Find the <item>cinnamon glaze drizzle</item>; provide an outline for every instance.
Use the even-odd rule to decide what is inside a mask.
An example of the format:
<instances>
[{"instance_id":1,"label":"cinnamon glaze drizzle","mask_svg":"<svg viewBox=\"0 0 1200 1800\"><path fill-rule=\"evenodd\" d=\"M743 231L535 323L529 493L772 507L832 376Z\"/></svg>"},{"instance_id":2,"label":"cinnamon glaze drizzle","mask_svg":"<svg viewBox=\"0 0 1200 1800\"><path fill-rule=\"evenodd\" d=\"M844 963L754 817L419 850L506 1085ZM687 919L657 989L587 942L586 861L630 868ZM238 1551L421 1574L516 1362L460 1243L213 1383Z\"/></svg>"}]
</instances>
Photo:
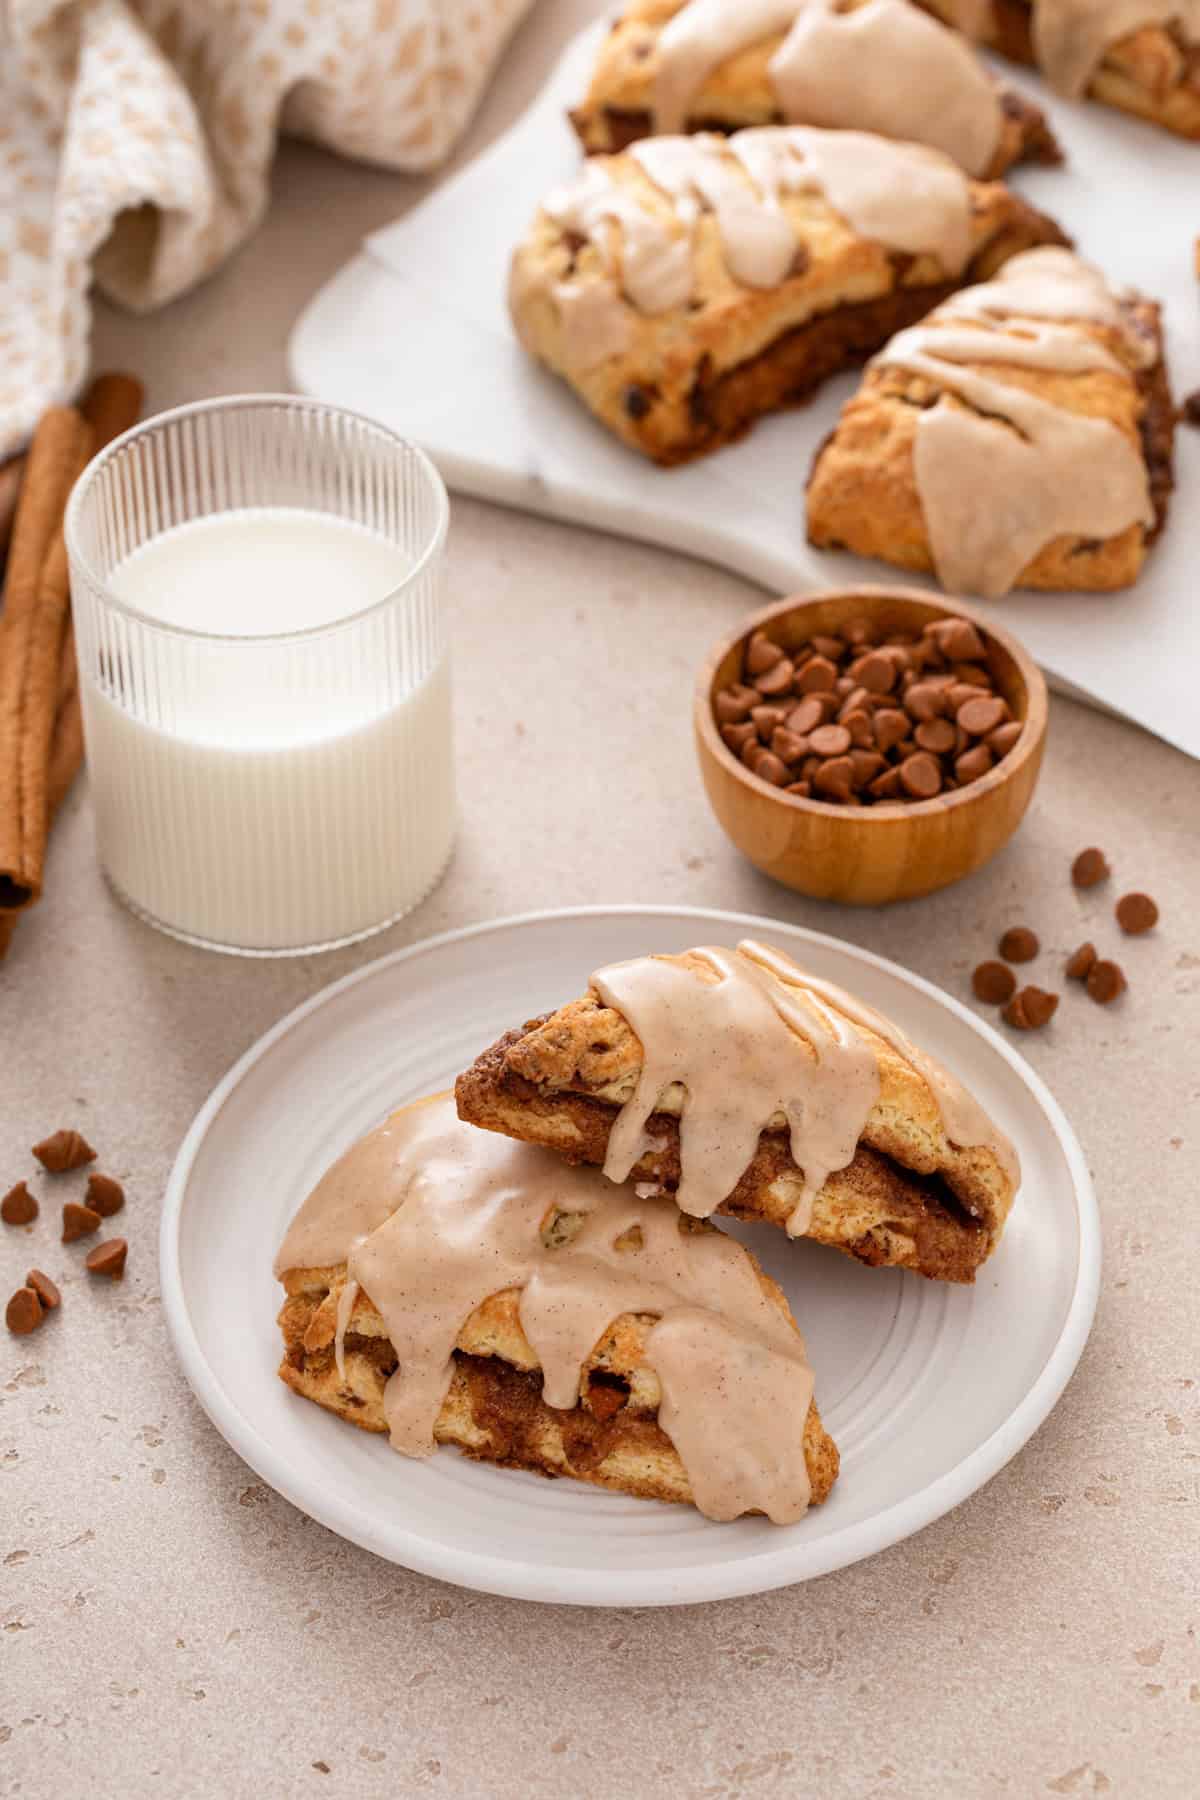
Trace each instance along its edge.
<instances>
[{"instance_id":1,"label":"cinnamon glaze drizzle","mask_svg":"<svg viewBox=\"0 0 1200 1800\"><path fill-rule=\"evenodd\" d=\"M1010 1143L962 1086L883 1017L836 986L804 972L779 951L746 939L735 950L707 947L691 951L686 958L648 957L602 969L591 977L596 994L625 1018L642 1044L643 1058L636 1091L620 1112L610 1135L604 1173L623 1181L648 1147L646 1125L671 1089L681 1089L679 1207L696 1216L709 1216L731 1192L752 1158L762 1130L783 1124L790 1133L792 1157L803 1177L803 1192L788 1224L789 1235L803 1235L811 1220L813 1202L829 1175L851 1162L880 1089L876 1052L862 1031L881 1039L928 1083L940 1110L948 1139L959 1147L986 1146L1014 1182L1020 1172Z\"/></svg>"},{"instance_id":2,"label":"cinnamon glaze drizzle","mask_svg":"<svg viewBox=\"0 0 1200 1800\"><path fill-rule=\"evenodd\" d=\"M802 245L780 199L791 193L818 193L855 233L900 253L934 256L947 276L958 276L970 256L970 189L962 170L934 150L853 131L829 131L807 126L744 130L727 139L714 134L648 139L633 145L621 162L635 164L642 180L617 172L614 158L592 158L573 182L550 193L542 209L562 230L596 246L605 272L601 280L543 278L563 319L564 357L569 367L585 370L621 351L629 342L628 304L648 317L686 306L695 288L694 229L702 213L715 214L726 269L747 288L776 288L795 270ZM520 278L537 286L543 279L526 271Z\"/></svg>"},{"instance_id":3,"label":"cinnamon glaze drizzle","mask_svg":"<svg viewBox=\"0 0 1200 1800\"><path fill-rule=\"evenodd\" d=\"M689 0L666 24L659 38L653 124L657 133L683 132L692 106L708 77L721 64L766 39L784 34L767 67L779 112L788 120L834 128L851 128L933 146L974 176L985 174L994 156L1002 128L1000 93L964 39L905 0L871 0L847 6L836 0Z\"/></svg>"}]
</instances>

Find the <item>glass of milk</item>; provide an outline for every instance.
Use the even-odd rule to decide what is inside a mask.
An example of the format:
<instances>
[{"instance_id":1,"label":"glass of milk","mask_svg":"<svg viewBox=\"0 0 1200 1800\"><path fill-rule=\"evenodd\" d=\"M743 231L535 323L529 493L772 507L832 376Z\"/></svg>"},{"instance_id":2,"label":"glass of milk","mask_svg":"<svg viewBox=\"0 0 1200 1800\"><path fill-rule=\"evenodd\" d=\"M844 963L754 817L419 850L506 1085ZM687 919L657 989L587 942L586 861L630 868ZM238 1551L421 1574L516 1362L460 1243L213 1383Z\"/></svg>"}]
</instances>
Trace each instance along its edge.
<instances>
[{"instance_id":1,"label":"glass of milk","mask_svg":"<svg viewBox=\"0 0 1200 1800\"><path fill-rule=\"evenodd\" d=\"M76 485L66 522L88 765L102 864L117 895L147 922L188 941L243 954L276 955L334 947L384 928L428 895L448 863L456 825L449 676L442 583L449 506L444 486L426 455L375 422L313 400L266 394L182 406L134 429L97 456Z\"/></svg>"}]
</instances>

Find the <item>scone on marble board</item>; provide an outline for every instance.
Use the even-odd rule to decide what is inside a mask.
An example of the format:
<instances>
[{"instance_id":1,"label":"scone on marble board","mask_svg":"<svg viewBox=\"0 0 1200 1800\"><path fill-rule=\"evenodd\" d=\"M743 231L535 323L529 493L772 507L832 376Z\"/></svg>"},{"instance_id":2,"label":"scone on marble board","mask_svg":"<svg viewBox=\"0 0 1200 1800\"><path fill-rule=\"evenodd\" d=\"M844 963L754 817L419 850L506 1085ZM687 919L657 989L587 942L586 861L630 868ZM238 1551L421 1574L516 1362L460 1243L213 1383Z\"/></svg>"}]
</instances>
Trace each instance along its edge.
<instances>
[{"instance_id":1,"label":"scone on marble board","mask_svg":"<svg viewBox=\"0 0 1200 1800\"><path fill-rule=\"evenodd\" d=\"M1097 270L1063 249L1041 249L1011 260L991 282L953 295L918 326L902 331L876 356L813 464L807 495L808 537L818 547L843 549L911 570L934 572L947 591L996 598L1015 588L1107 591L1133 585L1165 520L1171 490L1175 413L1164 357L1159 306L1136 293L1113 290Z\"/></svg>"},{"instance_id":2,"label":"scone on marble board","mask_svg":"<svg viewBox=\"0 0 1200 1800\"><path fill-rule=\"evenodd\" d=\"M619 156L590 158L575 179L548 195L512 260L509 309L523 347L568 383L594 415L625 443L666 466L728 444L764 414L807 397L827 377L862 360L960 285L989 277L1011 256L1034 245L1065 243L1061 229L1002 184L976 182L938 152L857 132L783 127L643 140Z\"/></svg>"},{"instance_id":3,"label":"scone on marble board","mask_svg":"<svg viewBox=\"0 0 1200 1800\"><path fill-rule=\"evenodd\" d=\"M505 1034L459 1077L455 1090L460 1116L475 1125L555 1150L570 1162L601 1165L609 1176L669 1194L690 1215L728 1214L814 1239L872 1266L900 1266L937 1279L969 1283L999 1241L1021 1177L1012 1144L963 1085L873 1008L803 970L781 951L747 940L733 949L704 947L679 955L651 955L594 972L586 995Z\"/></svg>"},{"instance_id":4,"label":"scone on marble board","mask_svg":"<svg viewBox=\"0 0 1200 1800\"><path fill-rule=\"evenodd\" d=\"M982 44L1024 64L1037 66L1052 87L1070 99L1091 98L1190 139L1200 138L1200 0L1074 0L919 0L929 12Z\"/></svg>"},{"instance_id":5,"label":"scone on marble board","mask_svg":"<svg viewBox=\"0 0 1200 1800\"><path fill-rule=\"evenodd\" d=\"M644 137L698 130L727 132L762 125L801 124L871 132L940 149L974 177L995 178L1020 161L1058 162L1062 155L1039 107L993 76L965 38L906 0L630 0L603 40L586 96L570 117L588 153L613 153Z\"/></svg>"}]
</instances>

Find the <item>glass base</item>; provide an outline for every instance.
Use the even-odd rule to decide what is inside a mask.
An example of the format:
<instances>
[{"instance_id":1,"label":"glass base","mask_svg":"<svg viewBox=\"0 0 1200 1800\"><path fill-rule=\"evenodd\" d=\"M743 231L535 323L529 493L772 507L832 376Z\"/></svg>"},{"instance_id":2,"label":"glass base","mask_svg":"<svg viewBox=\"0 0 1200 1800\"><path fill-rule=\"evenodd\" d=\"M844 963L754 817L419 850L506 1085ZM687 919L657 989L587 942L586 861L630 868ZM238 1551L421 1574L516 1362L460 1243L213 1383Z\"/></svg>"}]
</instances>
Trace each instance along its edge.
<instances>
[{"instance_id":1,"label":"glass base","mask_svg":"<svg viewBox=\"0 0 1200 1800\"><path fill-rule=\"evenodd\" d=\"M344 948L381 933L408 916L427 900L443 879L453 858L457 836L455 832L443 862L425 889L408 904L380 921L345 935L304 945L275 948L246 947L206 938L183 930L155 916L128 895L102 865L105 882L121 905L143 923L174 940L205 950L251 959L277 959L315 955Z\"/></svg>"}]
</instances>

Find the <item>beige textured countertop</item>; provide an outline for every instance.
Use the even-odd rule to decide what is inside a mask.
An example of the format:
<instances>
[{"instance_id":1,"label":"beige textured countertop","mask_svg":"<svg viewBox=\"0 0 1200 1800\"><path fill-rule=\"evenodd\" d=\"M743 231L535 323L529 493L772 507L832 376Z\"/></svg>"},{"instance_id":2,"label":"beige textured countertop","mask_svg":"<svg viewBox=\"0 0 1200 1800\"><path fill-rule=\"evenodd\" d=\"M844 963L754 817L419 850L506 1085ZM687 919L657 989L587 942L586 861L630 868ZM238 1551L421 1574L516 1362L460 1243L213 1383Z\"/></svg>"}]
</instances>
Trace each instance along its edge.
<instances>
[{"instance_id":1,"label":"beige textured countertop","mask_svg":"<svg viewBox=\"0 0 1200 1800\"><path fill-rule=\"evenodd\" d=\"M1200 1789L1200 1307L1196 1301L1200 946L1197 766L1139 732L1056 698L1045 777L1024 829L986 872L945 895L880 914L803 903L742 864L708 815L693 761L687 717L691 670L712 639L761 597L745 583L676 557L457 500L449 556L456 621L462 836L448 879L411 920L364 946L320 959L250 964L185 948L140 925L111 900L96 869L86 783L79 783L54 838L47 900L23 926L0 976L0 1189L32 1170L28 1144L65 1121L79 1124L128 1186L126 1281L98 1292L57 1240L52 1203L29 1234L0 1229L0 1284L7 1294L33 1260L64 1281L64 1312L36 1337L0 1340L0 1794L174 1795L819 1796L1194 1796ZM349 969L436 930L534 907L607 899L693 902L779 914L864 943L963 995L969 970L1008 923L1034 924L1055 961L1085 934L1116 942L1107 901L1133 885L1153 892L1164 916L1153 938L1119 945L1132 987L1107 1013L1073 992L1050 1030L1021 1044L1073 1119L1096 1176L1107 1236L1100 1314L1079 1371L1048 1425L985 1491L918 1537L858 1567L767 1597L666 1613L551 1610L462 1592L402 1571L339 1541L261 1485L211 1428L176 1369L163 1324L156 1265L158 1197L191 1116L230 1063L284 1011ZM204 289L147 322L100 316L96 360L142 368L153 408L224 390L283 386L285 333L302 303L373 227L410 205L423 186L293 146L280 159L275 210L250 248ZM520 35L467 147L479 147L524 103L594 0L555 0ZM1109 899L1076 896L1066 874L1074 850L1102 843L1118 871Z\"/></svg>"}]
</instances>

